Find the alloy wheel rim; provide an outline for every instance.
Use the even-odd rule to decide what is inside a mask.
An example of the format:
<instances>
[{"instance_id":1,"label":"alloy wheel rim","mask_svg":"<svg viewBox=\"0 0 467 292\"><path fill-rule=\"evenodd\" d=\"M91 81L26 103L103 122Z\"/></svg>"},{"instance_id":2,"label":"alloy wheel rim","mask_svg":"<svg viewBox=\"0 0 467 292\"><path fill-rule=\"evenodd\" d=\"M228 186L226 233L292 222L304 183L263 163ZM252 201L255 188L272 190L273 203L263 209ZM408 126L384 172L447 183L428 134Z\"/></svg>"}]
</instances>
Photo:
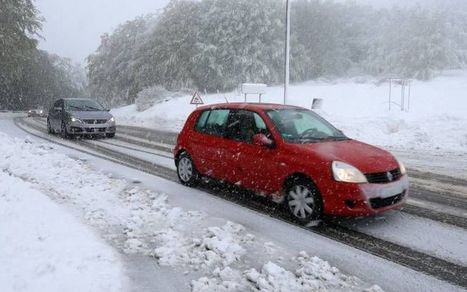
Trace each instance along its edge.
<instances>
[{"instance_id":1,"label":"alloy wheel rim","mask_svg":"<svg viewBox=\"0 0 467 292\"><path fill-rule=\"evenodd\" d=\"M312 192L306 187L302 185L295 185L289 192L289 197L288 204L291 211L297 218L305 219L306 218L313 214L314 198Z\"/></svg>"},{"instance_id":2,"label":"alloy wheel rim","mask_svg":"<svg viewBox=\"0 0 467 292\"><path fill-rule=\"evenodd\" d=\"M190 159L186 157L183 157L179 162L178 168L178 172L180 177L184 182L188 182L191 178L193 174L193 167L192 163Z\"/></svg>"}]
</instances>

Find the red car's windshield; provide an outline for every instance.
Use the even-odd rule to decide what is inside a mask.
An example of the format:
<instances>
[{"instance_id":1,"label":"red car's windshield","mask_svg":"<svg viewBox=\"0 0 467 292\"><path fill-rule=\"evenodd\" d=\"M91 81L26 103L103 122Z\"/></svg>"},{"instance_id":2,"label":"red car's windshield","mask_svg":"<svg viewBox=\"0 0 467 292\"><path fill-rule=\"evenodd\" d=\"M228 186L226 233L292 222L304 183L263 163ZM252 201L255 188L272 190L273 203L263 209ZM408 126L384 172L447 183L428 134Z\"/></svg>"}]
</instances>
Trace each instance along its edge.
<instances>
[{"instance_id":1,"label":"red car's windshield","mask_svg":"<svg viewBox=\"0 0 467 292\"><path fill-rule=\"evenodd\" d=\"M268 115L271 119L284 140L293 143L308 143L331 139L333 140L348 139L342 132L334 127L329 123L311 111L304 109L278 109L266 111Z\"/></svg>"}]
</instances>

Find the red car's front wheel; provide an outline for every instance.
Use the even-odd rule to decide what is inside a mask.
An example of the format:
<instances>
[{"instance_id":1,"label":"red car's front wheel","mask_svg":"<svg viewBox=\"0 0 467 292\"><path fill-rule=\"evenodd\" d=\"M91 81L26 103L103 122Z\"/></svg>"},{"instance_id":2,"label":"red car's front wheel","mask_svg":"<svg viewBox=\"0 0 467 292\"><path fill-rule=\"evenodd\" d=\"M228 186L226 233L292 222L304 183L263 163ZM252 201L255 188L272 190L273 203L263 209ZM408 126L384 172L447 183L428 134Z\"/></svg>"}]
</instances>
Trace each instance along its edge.
<instances>
[{"instance_id":1,"label":"red car's front wheel","mask_svg":"<svg viewBox=\"0 0 467 292\"><path fill-rule=\"evenodd\" d=\"M286 203L288 208L290 212L294 217L294 218L303 223L308 223L314 220L320 219L322 215L322 202L321 197L317 188L314 184L309 181L305 179L294 179L288 186L286 192Z\"/></svg>"}]
</instances>

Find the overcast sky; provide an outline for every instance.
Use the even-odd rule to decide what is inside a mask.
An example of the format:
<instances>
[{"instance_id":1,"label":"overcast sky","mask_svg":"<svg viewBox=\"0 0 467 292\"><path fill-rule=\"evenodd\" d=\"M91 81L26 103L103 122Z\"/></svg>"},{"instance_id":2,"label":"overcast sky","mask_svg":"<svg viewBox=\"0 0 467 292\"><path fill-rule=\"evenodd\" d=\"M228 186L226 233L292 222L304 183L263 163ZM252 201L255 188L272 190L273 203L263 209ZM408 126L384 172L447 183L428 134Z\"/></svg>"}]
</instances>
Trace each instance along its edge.
<instances>
[{"instance_id":1,"label":"overcast sky","mask_svg":"<svg viewBox=\"0 0 467 292\"><path fill-rule=\"evenodd\" d=\"M100 42L100 37L103 33L112 31L119 24L143 14L153 12L165 6L169 0L36 0L35 2L42 15L46 21L43 25L42 35L45 39L40 42L40 48L64 57L68 57L77 62L84 64L84 59L97 48Z\"/></svg>"},{"instance_id":2,"label":"overcast sky","mask_svg":"<svg viewBox=\"0 0 467 292\"><path fill-rule=\"evenodd\" d=\"M154 12L158 9L163 8L170 0L36 0L35 2L42 15L46 21L43 26L42 34L45 39L40 42L40 48L59 55L65 57L71 58L76 62L83 64L86 57L97 49L100 42L100 37L103 33L112 31L119 24L143 14ZM377 6L387 6L396 3L401 4L406 0L357 0L357 2L364 3L370 3Z\"/></svg>"}]
</instances>

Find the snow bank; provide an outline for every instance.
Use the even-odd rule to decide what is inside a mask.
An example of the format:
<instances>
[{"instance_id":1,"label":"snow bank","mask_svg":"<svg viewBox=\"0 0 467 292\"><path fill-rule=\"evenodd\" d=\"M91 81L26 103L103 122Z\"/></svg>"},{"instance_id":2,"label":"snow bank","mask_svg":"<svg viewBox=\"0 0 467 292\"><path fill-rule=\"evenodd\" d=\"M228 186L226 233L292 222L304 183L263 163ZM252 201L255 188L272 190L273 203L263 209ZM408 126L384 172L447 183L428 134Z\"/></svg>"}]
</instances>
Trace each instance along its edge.
<instances>
[{"instance_id":1,"label":"snow bank","mask_svg":"<svg viewBox=\"0 0 467 292\"><path fill-rule=\"evenodd\" d=\"M118 257L112 250L81 223L54 203L44 194L34 189L32 185L20 179L10 175L8 170L3 163L0 174L0 291L41 291L45 289L49 291L121 291L123 276L121 264ZM5 137L1 137L3 142Z\"/></svg>"},{"instance_id":2,"label":"snow bank","mask_svg":"<svg viewBox=\"0 0 467 292\"><path fill-rule=\"evenodd\" d=\"M414 149L467 152L467 135L464 130L467 126L467 71L453 71L428 82L414 81L411 90L410 112L402 112L393 106L393 111L388 111L388 100L389 84L375 81L367 81L363 84L360 79L340 80L335 82L313 81L291 86L288 103L310 108L313 98L322 98L324 102L323 107L319 112L344 132L351 137L382 146ZM191 96L175 97L169 101L156 105L143 112L137 112L134 105L112 110L119 123L174 131L178 131L182 128L187 116L196 107L189 104ZM245 100L237 91L226 94L216 94L203 96L205 103L210 104L224 102L226 97L230 102L237 102ZM270 87L262 98L263 102L282 103L283 88L279 87ZM400 88L394 87L392 93L399 94ZM252 95L247 101L258 101Z\"/></svg>"},{"instance_id":3,"label":"snow bank","mask_svg":"<svg viewBox=\"0 0 467 292\"><path fill-rule=\"evenodd\" d=\"M1 112L0 110L0 119L12 119L18 117L25 117L26 115L26 113L24 112L15 112L9 111Z\"/></svg>"},{"instance_id":4,"label":"snow bank","mask_svg":"<svg viewBox=\"0 0 467 292\"><path fill-rule=\"evenodd\" d=\"M290 251L265 240L261 234L249 231L246 227L220 218L212 218L201 212L186 210L170 205L167 195L142 188L124 180L114 178L109 174L102 173L89 167L85 161L73 159L56 151L52 145L35 142L29 139L14 139L0 132L0 168L4 177L6 172L15 180L28 182L35 188L82 218L85 222L98 229L104 238L123 253L153 256L159 265L185 268L184 274L192 280L191 287L193 291L241 291L248 289L268 291L293 290L298 286L361 291L371 286L354 277L346 276L323 260L300 253L299 257L292 257L298 251ZM106 280L113 280L117 266L111 266L114 262L105 253L96 261L110 266L100 266L100 272L89 273L95 277L104 277L108 272L110 276L103 280L97 290L111 291L114 286L107 286ZM49 212L47 221L53 221L60 226L72 226L66 221L59 220L63 215ZM50 245L47 252L60 254L55 245ZM30 225L21 226L27 233L36 229ZM1 184L5 190L12 189L16 193L16 185L13 189L8 184ZM69 254L69 250L64 249L62 258ZM44 261L46 256L39 255L39 260ZM96 257L85 257L91 262ZM70 237L71 241L77 241L75 237ZM39 205L32 202L31 207ZM7 213L6 218L12 218ZM96 253L102 253L99 248ZM55 269L62 269L61 265Z\"/></svg>"},{"instance_id":5,"label":"snow bank","mask_svg":"<svg viewBox=\"0 0 467 292\"><path fill-rule=\"evenodd\" d=\"M294 272L289 271L278 265L272 262L265 263L258 272L255 268L241 272L230 268L220 269L214 271L215 278L210 278L204 277L192 282L193 291L294 291L298 292L303 291L357 291L378 292L383 290L376 285L366 289L357 288L359 283L358 278L345 276L336 268L330 266L327 262L315 257L310 257L306 252L302 252L292 261L298 266Z\"/></svg>"},{"instance_id":6,"label":"snow bank","mask_svg":"<svg viewBox=\"0 0 467 292\"><path fill-rule=\"evenodd\" d=\"M220 227L216 226L205 229L201 236L193 238L187 237L183 234L172 229L163 230L156 233L155 241L158 243L158 247L154 250L154 255L158 260L160 264L167 265L190 265L194 270L203 269L207 269L211 267L225 267L241 260L241 258L246 252L244 246L254 239L254 236L246 233L243 226L228 221L224 226ZM176 242L175 247L172 243Z\"/></svg>"}]
</instances>

